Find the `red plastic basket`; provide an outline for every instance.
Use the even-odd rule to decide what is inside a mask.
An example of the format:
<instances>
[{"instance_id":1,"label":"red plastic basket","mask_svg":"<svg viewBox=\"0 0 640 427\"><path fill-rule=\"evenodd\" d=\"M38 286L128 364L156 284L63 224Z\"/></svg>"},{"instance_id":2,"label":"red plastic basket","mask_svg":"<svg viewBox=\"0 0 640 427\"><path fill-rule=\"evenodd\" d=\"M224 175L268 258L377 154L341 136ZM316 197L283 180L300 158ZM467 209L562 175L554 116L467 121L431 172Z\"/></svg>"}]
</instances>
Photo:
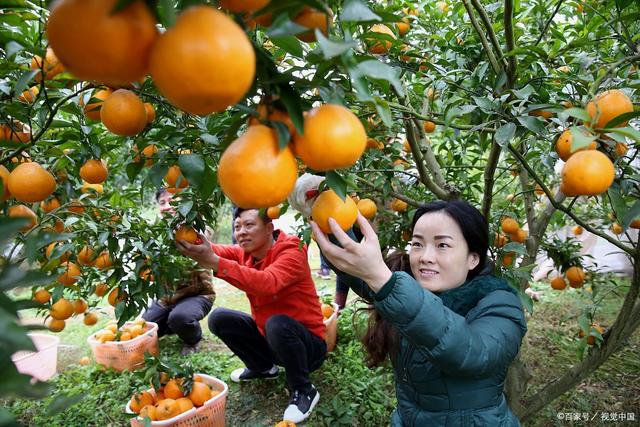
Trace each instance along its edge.
<instances>
[{"instance_id":1,"label":"red plastic basket","mask_svg":"<svg viewBox=\"0 0 640 427\"><path fill-rule=\"evenodd\" d=\"M145 327L145 331L137 337L130 340L121 342L113 341L102 343L96 339L95 334L92 334L87 340L92 350L96 362L110 368L120 371L127 370L131 371L140 368L144 366L144 354L148 352L154 355L158 355L158 337L157 332L158 328L157 324L150 322L146 322ZM133 325L133 322L127 322L126 325Z\"/></svg>"},{"instance_id":2,"label":"red plastic basket","mask_svg":"<svg viewBox=\"0 0 640 427\"><path fill-rule=\"evenodd\" d=\"M220 393L206 401L200 408L193 408L177 416L167 420L159 421L152 421L150 425L153 427L164 427L168 426L179 427L225 427L226 401L228 391L228 387L226 383L214 377L203 374L195 374L201 378L203 383L208 384L214 390ZM143 427L144 423L141 417L131 418L131 427ZM126 412L132 414L129 403L127 403ZM155 394L154 389L149 389L149 393Z\"/></svg>"}]
</instances>

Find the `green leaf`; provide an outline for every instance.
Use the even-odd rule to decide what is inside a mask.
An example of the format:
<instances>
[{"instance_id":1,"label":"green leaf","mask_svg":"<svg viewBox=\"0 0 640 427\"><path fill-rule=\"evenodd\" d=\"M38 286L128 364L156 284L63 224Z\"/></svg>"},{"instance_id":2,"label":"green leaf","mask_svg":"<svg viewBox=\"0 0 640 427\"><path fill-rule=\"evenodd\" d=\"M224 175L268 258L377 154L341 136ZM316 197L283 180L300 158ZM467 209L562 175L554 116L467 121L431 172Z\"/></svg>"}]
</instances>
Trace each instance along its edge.
<instances>
[{"instance_id":1,"label":"green leaf","mask_svg":"<svg viewBox=\"0 0 640 427\"><path fill-rule=\"evenodd\" d=\"M17 234L19 230L30 222L27 218L20 218L0 217L0 243L10 240L13 236Z\"/></svg>"},{"instance_id":2,"label":"green leaf","mask_svg":"<svg viewBox=\"0 0 640 427\"><path fill-rule=\"evenodd\" d=\"M204 174L205 164L203 157L198 154L187 154L185 155L181 155L178 160L178 164L183 174L194 188L200 189L202 185L202 179Z\"/></svg>"},{"instance_id":3,"label":"green leaf","mask_svg":"<svg viewBox=\"0 0 640 427\"><path fill-rule=\"evenodd\" d=\"M84 393L78 393L80 394L70 395L62 394L56 395L52 402L48 405L47 410L47 415L54 415L63 411L74 405L84 398Z\"/></svg>"},{"instance_id":4,"label":"green leaf","mask_svg":"<svg viewBox=\"0 0 640 427\"><path fill-rule=\"evenodd\" d=\"M180 203L177 210L183 217L187 217L188 215L191 211L193 209L194 203L192 200L187 200L185 201Z\"/></svg>"},{"instance_id":5,"label":"green leaf","mask_svg":"<svg viewBox=\"0 0 640 427\"><path fill-rule=\"evenodd\" d=\"M629 226L631 222L637 219L640 219L640 200L636 200L634 204L624 216L622 220L620 225L626 230Z\"/></svg>"},{"instance_id":6,"label":"green leaf","mask_svg":"<svg viewBox=\"0 0 640 427\"><path fill-rule=\"evenodd\" d=\"M573 126L570 128L572 136L571 151L574 152L585 147L589 146L593 141L597 139L597 136L591 135L585 132L584 127L578 126Z\"/></svg>"},{"instance_id":7,"label":"green leaf","mask_svg":"<svg viewBox=\"0 0 640 427\"><path fill-rule=\"evenodd\" d=\"M278 137L279 149L281 150L285 148L289 143L291 137L288 126L282 122L278 121L273 121L275 122L270 122L275 129Z\"/></svg>"},{"instance_id":8,"label":"green leaf","mask_svg":"<svg viewBox=\"0 0 640 427\"><path fill-rule=\"evenodd\" d=\"M524 256L528 255L525 247L523 244L515 242L509 242L503 247L503 251L506 252L515 252Z\"/></svg>"},{"instance_id":9,"label":"green leaf","mask_svg":"<svg viewBox=\"0 0 640 427\"><path fill-rule=\"evenodd\" d=\"M25 49L24 48L21 44L20 44L14 41L9 41L11 42L8 42L5 48L6 52L6 59L11 60L13 60L13 56L14 56L19 52Z\"/></svg>"},{"instance_id":10,"label":"green leaf","mask_svg":"<svg viewBox=\"0 0 640 427\"><path fill-rule=\"evenodd\" d=\"M498 129L495 134L495 139L497 143L501 146L507 144L514 138L515 132L517 128L514 123L507 123Z\"/></svg>"},{"instance_id":11,"label":"green leaf","mask_svg":"<svg viewBox=\"0 0 640 427\"><path fill-rule=\"evenodd\" d=\"M318 43L323 53L324 59L327 60L341 55L345 52L352 48L358 47L355 42L335 41L330 40L324 36L321 32L317 31L316 35Z\"/></svg>"},{"instance_id":12,"label":"green leaf","mask_svg":"<svg viewBox=\"0 0 640 427\"><path fill-rule=\"evenodd\" d=\"M148 174L148 178L154 186L158 188L163 186L163 180L168 171L168 167L165 163L159 164L154 164L150 169Z\"/></svg>"},{"instance_id":13,"label":"green leaf","mask_svg":"<svg viewBox=\"0 0 640 427\"><path fill-rule=\"evenodd\" d=\"M292 36L280 36L278 37L272 37L271 40L275 45L283 49L288 53L292 55L297 57L302 58L303 54L303 50L302 46L300 42L296 37Z\"/></svg>"},{"instance_id":14,"label":"green leaf","mask_svg":"<svg viewBox=\"0 0 640 427\"><path fill-rule=\"evenodd\" d=\"M632 139L637 142L640 143L640 131L637 130L631 127L627 127L623 128L618 128L608 129L608 132L618 134L629 138Z\"/></svg>"},{"instance_id":15,"label":"green leaf","mask_svg":"<svg viewBox=\"0 0 640 427\"><path fill-rule=\"evenodd\" d=\"M345 180L335 171L329 171L325 174L326 182L327 186L333 190L343 201L346 199L347 191L347 184Z\"/></svg>"},{"instance_id":16,"label":"green leaf","mask_svg":"<svg viewBox=\"0 0 640 427\"><path fill-rule=\"evenodd\" d=\"M373 79L378 79L385 80L392 84L400 96L404 96L404 90L400 81L399 74L400 76L400 70L377 60L367 60L358 64L357 69L361 74Z\"/></svg>"},{"instance_id":17,"label":"green leaf","mask_svg":"<svg viewBox=\"0 0 640 427\"><path fill-rule=\"evenodd\" d=\"M304 131L304 127L302 101L298 92L287 84L283 84L279 86L280 100L285 107L299 135L303 135Z\"/></svg>"},{"instance_id":18,"label":"green leaf","mask_svg":"<svg viewBox=\"0 0 640 427\"><path fill-rule=\"evenodd\" d=\"M202 186L200 190L201 196L204 202L210 197L214 190L217 185L217 176L214 170L209 161L205 161L205 167Z\"/></svg>"},{"instance_id":19,"label":"green leaf","mask_svg":"<svg viewBox=\"0 0 640 427\"><path fill-rule=\"evenodd\" d=\"M614 118L607 123L606 122L605 128L612 128L617 126L628 121L637 117L640 117L640 110L636 111L634 111L622 114Z\"/></svg>"},{"instance_id":20,"label":"green leaf","mask_svg":"<svg viewBox=\"0 0 640 427\"><path fill-rule=\"evenodd\" d=\"M529 116L521 116L516 119L528 129L533 132L537 134L543 134L546 130L542 121L535 117Z\"/></svg>"},{"instance_id":21,"label":"green leaf","mask_svg":"<svg viewBox=\"0 0 640 427\"><path fill-rule=\"evenodd\" d=\"M144 167L144 162L140 161L142 162L134 162L127 164L125 170L130 182L133 183L136 177L137 177Z\"/></svg>"},{"instance_id":22,"label":"green leaf","mask_svg":"<svg viewBox=\"0 0 640 427\"><path fill-rule=\"evenodd\" d=\"M274 21L267 31L267 35L270 37L275 37L290 36L298 34L309 31L309 28L305 27L294 22L290 20L287 14L280 14Z\"/></svg>"},{"instance_id":23,"label":"green leaf","mask_svg":"<svg viewBox=\"0 0 640 427\"><path fill-rule=\"evenodd\" d=\"M573 107L573 108L566 109L562 111L559 115L563 117L565 117L570 116L583 121L588 122L592 119L591 118L585 109Z\"/></svg>"},{"instance_id":24,"label":"green leaf","mask_svg":"<svg viewBox=\"0 0 640 427\"><path fill-rule=\"evenodd\" d=\"M174 7L174 2L171 0L159 0L158 7L158 16L160 22L164 28L168 28L172 27L175 23L176 19L176 13Z\"/></svg>"},{"instance_id":25,"label":"green leaf","mask_svg":"<svg viewBox=\"0 0 640 427\"><path fill-rule=\"evenodd\" d=\"M355 22L378 21L382 21L382 18L370 10L364 3L359 0L346 0L343 6L342 11L340 15L340 22Z\"/></svg>"},{"instance_id":26,"label":"green leaf","mask_svg":"<svg viewBox=\"0 0 640 427\"><path fill-rule=\"evenodd\" d=\"M472 98L475 102L481 109L483 111L488 113L492 112L496 110L498 106L493 102L487 98L486 97L482 97L472 96Z\"/></svg>"},{"instance_id":27,"label":"green leaf","mask_svg":"<svg viewBox=\"0 0 640 427\"><path fill-rule=\"evenodd\" d=\"M27 87L29 83L33 78L40 70L30 70L22 73L16 83L13 89L14 96L18 97Z\"/></svg>"}]
</instances>

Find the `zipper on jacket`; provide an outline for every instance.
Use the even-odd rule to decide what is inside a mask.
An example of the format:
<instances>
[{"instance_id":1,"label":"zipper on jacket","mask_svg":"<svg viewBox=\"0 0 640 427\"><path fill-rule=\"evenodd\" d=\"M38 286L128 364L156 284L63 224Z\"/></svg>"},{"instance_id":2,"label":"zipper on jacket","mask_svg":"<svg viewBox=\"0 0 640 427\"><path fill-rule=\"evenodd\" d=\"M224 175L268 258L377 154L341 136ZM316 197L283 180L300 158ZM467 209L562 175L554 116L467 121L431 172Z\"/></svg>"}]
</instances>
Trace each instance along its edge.
<instances>
[{"instance_id":1,"label":"zipper on jacket","mask_svg":"<svg viewBox=\"0 0 640 427\"><path fill-rule=\"evenodd\" d=\"M403 359L402 364L403 374L402 378L403 382L408 382L408 363L410 358L413 354L414 350L414 347L410 344L408 344L408 348Z\"/></svg>"}]
</instances>

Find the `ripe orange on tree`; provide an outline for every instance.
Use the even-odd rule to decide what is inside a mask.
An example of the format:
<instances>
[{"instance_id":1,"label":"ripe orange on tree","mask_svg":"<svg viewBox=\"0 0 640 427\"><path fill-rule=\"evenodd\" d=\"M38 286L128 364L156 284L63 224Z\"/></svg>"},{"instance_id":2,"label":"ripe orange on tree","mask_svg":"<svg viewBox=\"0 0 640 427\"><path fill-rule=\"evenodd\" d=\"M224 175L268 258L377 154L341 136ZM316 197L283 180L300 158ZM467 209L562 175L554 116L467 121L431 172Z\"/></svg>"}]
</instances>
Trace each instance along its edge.
<instances>
[{"instance_id":1,"label":"ripe orange on tree","mask_svg":"<svg viewBox=\"0 0 640 427\"><path fill-rule=\"evenodd\" d=\"M114 9L118 4L117 0L58 0L52 4L47 26L47 37L51 46L66 69L80 79L99 82L115 86L138 81L147 73L150 51L158 36L155 19L143 1L136 0L114 13Z\"/></svg>"},{"instance_id":2,"label":"ripe orange on tree","mask_svg":"<svg viewBox=\"0 0 640 427\"><path fill-rule=\"evenodd\" d=\"M49 320L48 329L52 332L60 332L65 329L66 324L65 320L57 319L53 318Z\"/></svg>"},{"instance_id":3,"label":"ripe orange on tree","mask_svg":"<svg viewBox=\"0 0 640 427\"><path fill-rule=\"evenodd\" d=\"M394 43L386 39L368 38L367 40L370 45L368 51L373 54L383 54L387 53ZM370 32L388 36L395 40L396 39L395 35L391 29L387 26L383 24L373 24L369 30Z\"/></svg>"},{"instance_id":4,"label":"ripe orange on tree","mask_svg":"<svg viewBox=\"0 0 640 427\"><path fill-rule=\"evenodd\" d=\"M423 125L424 129L426 133L430 133L434 132L436 128L436 124L434 122L430 121L425 121Z\"/></svg>"},{"instance_id":5,"label":"ripe orange on tree","mask_svg":"<svg viewBox=\"0 0 640 427\"><path fill-rule=\"evenodd\" d=\"M101 119L106 128L111 132L120 136L134 136L141 132L145 127L147 123L147 117L146 110L143 103L135 93L126 89L118 89L105 100L100 111Z\"/></svg>"},{"instance_id":6,"label":"ripe orange on tree","mask_svg":"<svg viewBox=\"0 0 640 427\"><path fill-rule=\"evenodd\" d=\"M100 284L96 285L96 288L94 292L98 297L103 297L108 292L109 288L107 284L105 283L98 283Z\"/></svg>"},{"instance_id":7,"label":"ripe orange on tree","mask_svg":"<svg viewBox=\"0 0 640 427\"><path fill-rule=\"evenodd\" d=\"M188 397L193 403L197 407L201 406L212 397L211 390L208 385L202 382L193 382L192 389L188 396Z\"/></svg>"},{"instance_id":8,"label":"ripe orange on tree","mask_svg":"<svg viewBox=\"0 0 640 427\"><path fill-rule=\"evenodd\" d=\"M510 234L510 237L513 242L522 243L524 243L528 235L528 233L524 230L520 228L514 233Z\"/></svg>"},{"instance_id":9,"label":"ripe orange on tree","mask_svg":"<svg viewBox=\"0 0 640 427\"><path fill-rule=\"evenodd\" d=\"M200 5L188 8L179 15L174 26L170 28L158 39L151 54L149 69L154 82L160 93L166 97L171 104L191 114L206 115L215 112L220 112L240 101L251 87L255 76L255 54L250 40L240 26L224 13L209 6Z\"/></svg>"},{"instance_id":10,"label":"ripe orange on tree","mask_svg":"<svg viewBox=\"0 0 640 427\"><path fill-rule=\"evenodd\" d=\"M68 300L64 298L60 298L59 300L52 304L49 314L53 319L60 320L65 320L71 317L74 313L74 308L72 303Z\"/></svg>"},{"instance_id":11,"label":"ripe orange on tree","mask_svg":"<svg viewBox=\"0 0 640 427\"><path fill-rule=\"evenodd\" d=\"M81 166L80 171L80 177L88 183L93 184L98 184L103 183L106 179L108 175L108 170L106 165L103 160L99 159L89 159Z\"/></svg>"},{"instance_id":12,"label":"ripe orange on tree","mask_svg":"<svg viewBox=\"0 0 640 427\"><path fill-rule=\"evenodd\" d=\"M118 288L114 288L109 294L108 296L108 300L109 304L115 307L117 305L121 302L125 301L127 298L127 292Z\"/></svg>"},{"instance_id":13,"label":"ripe orange on tree","mask_svg":"<svg viewBox=\"0 0 640 427\"><path fill-rule=\"evenodd\" d=\"M628 96L622 90L614 89L597 94L593 100L588 103L586 109L592 120L597 119L594 123L590 124L595 128L603 128L608 122L622 114L632 112L633 110L633 104ZM626 121L615 126L620 127L626 126Z\"/></svg>"},{"instance_id":14,"label":"ripe orange on tree","mask_svg":"<svg viewBox=\"0 0 640 427\"><path fill-rule=\"evenodd\" d=\"M563 290L565 289L567 285L565 279L561 276L557 276L550 280L551 287L556 290Z\"/></svg>"},{"instance_id":15,"label":"ripe orange on tree","mask_svg":"<svg viewBox=\"0 0 640 427\"><path fill-rule=\"evenodd\" d=\"M595 345L596 336L592 335L591 334L592 331L595 331L601 335L605 332L604 328L595 323L590 325L590 328L589 335L587 338L587 344L590 345ZM579 334L579 338L584 338L585 334L583 330L580 330Z\"/></svg>"},{"instance_id":16,"label":"ripe orange on tree","mask_svg":"<svg viewBox=\"0 0 640 427\"><path fill-rule=\"evenodd\" d=\"M401 19L401 21L395 23L397 29L400 36L404 36L409 31L411 26L410 24L410 20L406 17L405 17Z\"/></svg>"},{"instance_id":17,"label":"ripe orange on tree","mask_svg":"<svg viewBox=\"0 0 640 427\"><path fill-rule=\"evenodd\" d=\"M496 233L496 236L494 240L494 246L498 248L505 246L507 242L506 236L504 234L500 233Z\"/></svg>"},{"instance_id":18,"label":"ripe orange on tree","mask_svg":"<svg viewBox=\"0 0 640 427\"><path fill-rule=\"evenodd\" d=\"M267 120L273 122L278 121L284 123L288 128L292 138L296 135L296 130L292 120L287 112L278 109L268 104L261 102L256 109L258 116L251 116L249 120L249 125L254 125L259 124L263 121Z\"/></svg>"},{"instance_id":19,"label":"ripe orange on tree","mask_svg":"<svg viewBox=\"0 0 640 427\"><path fill-rule=\"evenodd\" d=\"M74 313L77 314L82 314L86 312L88 308L87 302L82 299L76 299L73 303L74 309Z\"/></svg>"},{"instance_id":20,"label":"ripe orange on tree","mask_svg":"<svg viewBox=\"0 0 640 427\"><path fill-rule=\"evenodd\" d=\"M623 142L617 142L614 148L614 150L618 157L622 157L625 156L628 151L628 146Z\"/></svg>"},{"instance_id":21,"label":"ripe orange on tree","mask_svg":"<svg viewBox=\"0 0 640 427\"><path fill-rule=\"evenodd\" d=\"M397 198L392 201L391 205L391 209L395 211L400 213L405 212L408 208L408 204L404 201Z\"/></svg>"},{"instance_id":22,"label":"ripe orange on tree","mask_svg":"<svg viewBox=\"0 0 640 427\"><path fill-rule=\"evenodd\" d=\"M562 186L561 190L567 195L598 195L606 191L612 185L615 175L614 166L608 157L604 154L596 150L589 150L575 153L568 159L563 168L562 173Z\"/></svg>"},{"instance_id":23,"label":"ripe orange on tree","mask_svg":"<svg viewBox=\"0 0 640 427\"><path fill-rule=\"evenodd\" d=\"M296 35L299 40L306 42L315 42L316 38L314 30L318 29L325 37L328 33L328 27L332 25L333 19L332 14L327 15L327 14L321 11L305 6L304 9L292 20L297 24L309 29L310 30Z\"/></svg>"},{"instance_id":24,"label":"ripe orange on tree","mask_svg":"<svg viewBox=\"0 0 640 427\"><path fill-rule=\"evenodd\" d=\"M152 104L145 101L144 105L146 113L147 119L147 123L150 123L154 121L156 117L156 113L154 108Z\"/></svg>"},{"instance_id":25,"label":"ripe orange on tree","mask_svg":"<svg viewBox=\"0 0 640 427\"><path fill-rule=\"evenodd\" d=\"M294 187L297 177L297 164L294 156L289 146L280 149L276 132L264 125L249 126L248 130L229 145L220 158L218 170L218 179L220 186L224 193L234 204L243 208L266 208L277 205L285 200Z\"/></svg>"},{"instance_id":26,"label":"ripe orange on tree","mask_svg":"<svg viewBox=\"0 0 640 427\"><path fill-rule=\"evenodd\" d=\"M52 242L52 243L48 245L45 251L45 254L47 258L51 259L52 254L56 246L62 243L56 242ZM71 253L68 251L66 251L60 255L58 259L62 262L66 262L70 259Z\"/></svg>"},{"instance_id":27,"label":"ripe orange on tree","mask_svg":"<svg viewBox=\"0 0 640 427\"><path fill-rule=\"evenodd\" d=\"M197 232L191 227L186 225L182 225L175 231L175 241L185 241L191 244L195 244L198 238Z\"/></svg>"},{"instance_id":28,"label":"ripe orange on tree","mask_svg":"<svg viewBox=\"0 0 640 427\"><path fill-rule=\"evenodd\" d=\"M520 228L520 227L518 223L515 219L509 217L505 217L502 221L501 223L501 227L502 231L508 234L512 234L517 233L517 232Z\"/></svg>"},{"instance_id":29,"label":"ripe orange on tree","mask_svg":"<svg viewBox=\"0 0 640 427\"><path fill-rule=\"evenodd\" d=\"M618 235L622 234L624 230L623 229L621 225L616 222L611 225L611 230L614 234Z\"/></svg>"},{"instance_id":30,"label":"ripe orange on tree","mask_svg":"<svg viewBox=\"0 0 640 427\"><path fill-rule=\"evenodd\" d=\"M51 296L50 292L45 289L38 289L34 294L33 300L38 302L42 304L46 304L50 300Z\"/></svg>"},{"instance_id":31,"label":"ripe orange on tree","mask_svg":"<svg viewBox=\"0 0 640 427\"><path fill-rule=\"evenodd\" d=\"M274 427L296 427L296 425L295 423L288 420L283 420L274 425Z\"/></svg>"},{"instance_id":32,"label":"ripe orange on tree","mask_svg":"<svg viewBox=\"0 0 640 427\"><path fill-rule=\"evenodd\" d=\"M578 225L574 227L573 226L572 233L575 235L581 235L583 232L584 231L582 227Z\"/></svg>"},{"instance_id":33,"label":"ripe orange on tree","mask_svg":"<svg viewBox=\"0 0 640 427\"><path fill-rule=\"evenodd\" d=\"M63 273L58 276L57 281L65 286L69 286L75 284L78 280L81 274L81 270L75 263L69 262L64 262L59 266L63 268Z\"/></svg>"},{"instance_id":34,"label":"ripe orange on tree","mask_svg":"<svg viewBox=\"0 0 640 427\"><path fill-rule=\"evenodd\" d=\"M86 312L83 319L83 323L88 326L92 326L96 324L98 321L98 315L94 312Z\"/></svg>"},{"instance_id":35,"label":"ripe orange on tree","mask_svg":"<svg viewBox=\"0 0 640 427\"><path fill-rule=\"evenodd\" d=\"M164 178L167 183L169 188L184 188L188 186L188 181L182 174L180 167L176 165L172 165L168 170Z\"/></svg>"},{"instance_id":36,"label":"ripe orange on tree","mask_svg":"<svg viewBox=\"0 0 640 427\"><path fill-rule=\"evenodd\" d=\"M108 269L109 268L113 266L113 264L109 254L107 251L104 251L98 255L94 262L94 266L102 270Z\"/></svg>"},{"instance_id":37,"label":"ripe orange on tree","mask_svg":"<svg viewBox=\"0 0 640 427\"><path fill-rule=\"evenodd\" d=\"M94 251L88 246L84 246L77 255L77 260L79 265L88 266L93 265L93 259Z\"/></svg>"},{"instance_id":38,"label":"ripe orange on tree","mask_svg":"<svg viewBox=\"0 0 640 427\"><path fill-rule=\"evenodd\" d=\"M304 136L296 135L294 141L296 155L307 165L315 171L325 171L350 167L356 163L363 153L367 144L367 137L364 127L356 115L344 106L332 104L323 104L309 111L304 120Z\"/></svg>"},{"instance_id":39,"label":"ripe orange on tree","mask_svg":"<svg viewBox=\"0 0 640 427\"><path fill-rule=\"evenodd\" d=\"M514 253L512 252L508 252L503 255L501 262L502 266L507 267L513 265L514 259Z\"/></svg>"},{"instance_id":40,"label":"ripe orange on tree","mask_svg":"<svg viewBox=\"0 0 640 427\"><path fill-rule=\"evenodd\" d=\"M85 210L84 206L81 201L75 200L68 204L67 209L71 212L77 214L81 214L85 212Z\"/></svg>"},{"instance_id":41,"label":"ripe orange on tree","mask_svg":"<svg viewBox=\"0 0 640 427\"><path fill-rule=\"evenodd\" d=\"M28 207L24 205L14 205L8 208L8 217L20 217L28 219L29 223L20 229L21 232L26 232L32 229L38 224L38 220L36 214Z\"/></svg>"},{"instance_id":42,"label":"ripe orange on tree","mask_svg":"<svg viewBox=\"0 0 640 427\"><path fill-rule=\"evenodd\" d=\"M19 96L19 100L26 103L32 103L36 100L35 99L39 93L39 88L38 86L34 86L30 88L22 92L23 93Z\"/></svg>"},{"instance_id":43,"label":"ripe orange on tree","mask_svg":"<svg viewBox=\"0 0 640 427\"><path fill-rule=\"evenodd\" d=\"M360 199L357 203L357 207L359 211L365 218L369 219L373 219L377 213L377 207L374 201L370 199L366 198L364 199Z\"/></svg>"},{"instance_id":44,"label":"ripe orange on tree","mask_svg":"<svg viewBox=\"0 0 640 427\"><path fill-rule=\"evenodd\" d=\"M50 47L46 49L44 64L41 56L36 55L32 58L30 66L31 70L36 70L38 71L34 78L37 82L41 82L41 73L44 69L45 76L45 80L50 80L64 71L64 67L56 56L53 50Z\"/></svg>"},{"instance_id":45,"label":"ripe orange on tree","mask_svg":"<svg viewBox=\"0 0 640 427\"><path fill-rule=\"evenodd\" d=\"M555 149L557 153L562 160L566 162L573 153L571 149L573 138L571 130L567 129L561 134L556 142ZM588 146L581 148L575 151L590 150L595 150L597 147L597 143L594 139Z\"/></svg>"},{"instance_id":46,"label":"ripe orange on tree","mask_svg":"<svg viewBox=\"0 0 640 427\"><path fill-rule=\"evenodd\" d=\"M267 217L273 220L274 219L278 219L280 216L281 212L281 208L278 206L272 206L267 209L266 212Z\"/></svg>"},{"instance_id":47,"label":"ripe orange on tree","mask_svg":"<svg viewBox=\"0 0 640 427\"><path fill-rule=\"evenodd\" d=\"M40 206L42 210L46 213L52 212L53 210L58 209L61 205L58 199L54 197L48 200L44 201L41 202Z\"/></svg>"},{"instance_id":48,"label":"ripe orange on tree","mask_svg":"<svg viewBox=\"0 0 640 427\"><path fill-rule=\"evenodd\" d=\"M328 221L331 216L343 230L347 230L356 222L358 211L357 206L353 200L348 195L344 201L332 190L330 189L324 191L318 195L312 206L312 210L311 214L313 219L324 233L330 234L331 230Z\"/></svg>"},{"instance_id":49,"label":"ripe orange on tree","mask_svg":"<svg viewBox=\"0 0 640 427\"><path fill-rule=\"evenodd\" d=\"M153 164L155 160L153 158L158 151L156 144L151 144L142 149L142 155L137 155L133 157L134 162L139 162L143 159L145 159L145 166L149 167ZM138 152L139 150L137 145L133 145L133 151Z\"/></svg>"},{"instance_id":50,"label":"ripe orange on tree","mask_svg":"<svg viewBox=\"0 0 640 427\"><path fill-rule=\"evenodd\" d=\"M576 266L572 266L564 273L571 287L576 288L581 288L585 280L585 274L581 267Z\"/></svg>"},{"instance_id":51,"label":"ripe orange on tree","mask_svg":"<svg viewBox=\"0 0 640 427\"><path fill-rule=\"evenodd\" d=\"M7 180L9 190L14 198L22 202L28 203L41 202L50 196L56 190L56 182L54 177L38 163L33 162L19 164L10 174Z\"/></svg>"},{"instance_id":52,"label":"ripe orange on tree","mask_svg":"<svg viewBox=\"0 0 640 427\"><path fill-rule=\"evenodd\" d=\"M3 202L8 199L11 195L11 194L8 187L8 178L10 174L9 170L3 165L0 165L0 179L2 182L2 187L0 191L2 191L2 195L0 197L0 202Z\"/></svg>"},{"instance_id":53,"label":"ripe orange on tree","mask_svg":"<svg viewBox=\"0 0 640 427\"><path fill-rule=\"evenodd\" d=\"M79 103L80 107L83 107L84 116L95 121L101 121L101 110L103 103L114 91L110 88L100 89L91 94L88 102L85 106L85 96L80 96ZM90 101L93 97L98 101L90 102Z\"/></svg>"}]
</instances>

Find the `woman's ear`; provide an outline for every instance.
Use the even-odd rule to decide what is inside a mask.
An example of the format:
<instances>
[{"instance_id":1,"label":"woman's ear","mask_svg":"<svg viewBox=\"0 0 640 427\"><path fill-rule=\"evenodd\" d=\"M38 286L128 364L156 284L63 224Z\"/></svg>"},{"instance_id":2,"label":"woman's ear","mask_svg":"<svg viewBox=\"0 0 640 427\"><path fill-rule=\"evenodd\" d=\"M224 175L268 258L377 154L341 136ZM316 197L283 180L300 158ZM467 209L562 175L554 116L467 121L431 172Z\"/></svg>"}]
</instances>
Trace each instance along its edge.
<instances>
[{"instance_id":1,"label":"woman's ear","mask_svg":"<svg viewBox=\"0 0 640 427\"><path fill-rule=\"evenodd\" d=\"M468 256L468 264L469 270L473 270L474 269L479 265L480 259L479 255L475 252L470 252Z\"/></svg>"}]
</instances>

